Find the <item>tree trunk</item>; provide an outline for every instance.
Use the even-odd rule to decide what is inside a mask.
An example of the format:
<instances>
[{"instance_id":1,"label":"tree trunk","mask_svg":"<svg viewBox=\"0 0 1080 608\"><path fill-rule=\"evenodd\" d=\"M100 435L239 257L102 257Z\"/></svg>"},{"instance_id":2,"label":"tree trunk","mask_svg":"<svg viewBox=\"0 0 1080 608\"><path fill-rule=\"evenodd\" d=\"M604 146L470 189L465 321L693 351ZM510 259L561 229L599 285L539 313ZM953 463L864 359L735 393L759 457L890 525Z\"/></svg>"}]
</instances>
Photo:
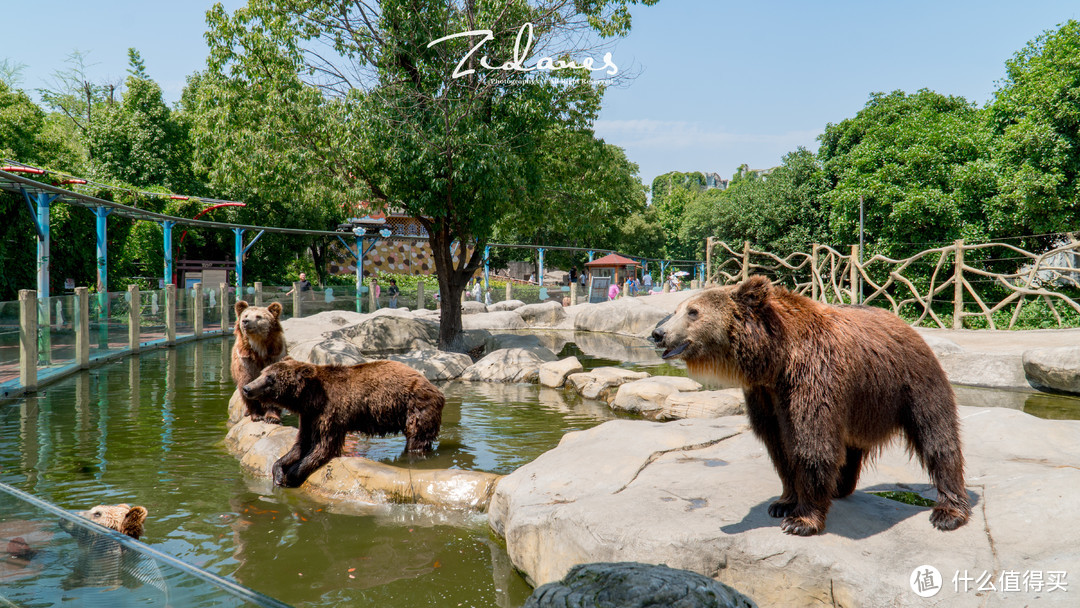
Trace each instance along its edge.
<instances>
[{"instance_id":1,"label":"tree trunk","mask_svg":"<svg viewBox=\"0 0 1080 608\"><path fill-rule=\"evenodd\" d=\"M478 267L480 258L475 252L466 263L463 251L458 255L461 265L455 265L452 252L453 238L446 226L435 230L429 229L430 240L439 286L441 304L440 313L439 350L453 352L465 352L462 333L461 297L469 279ZM468 247L463 239L460 247Z\"/></svg>"}]
</instances>

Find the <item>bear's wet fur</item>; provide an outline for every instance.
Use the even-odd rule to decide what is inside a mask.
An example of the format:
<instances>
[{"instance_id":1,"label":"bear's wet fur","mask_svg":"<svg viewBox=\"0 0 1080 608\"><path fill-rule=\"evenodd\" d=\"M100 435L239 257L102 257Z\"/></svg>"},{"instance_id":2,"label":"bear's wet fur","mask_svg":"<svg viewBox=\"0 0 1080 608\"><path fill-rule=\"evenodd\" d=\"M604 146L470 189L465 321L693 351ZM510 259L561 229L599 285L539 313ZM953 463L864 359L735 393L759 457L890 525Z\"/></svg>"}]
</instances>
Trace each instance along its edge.
<instances>
[{"instance_id":1,"label":"bear's wet fur","mask_svg":"<svg viewBox=\"0 0 1080 608\"><path fill-rule=\"evenodd\" d=\"M862 306L831 306L794 293L755 275L737 285L709 289L683 302L652 334L665 358L684 358L692 377L723 379L743 387L751 429L764 443L783 484L782 495L768 508L771 516L783 518L781 528L789 534L812 535L822 531L832 499L849 496L855 490L862 465L901 431L909 448L928 472L940 495L929 519L939 530L952 530L967 523L971 509L965 485L958 416L952 388L934 353L914 329L886 310Z\"/></svg>"},{"instance_id":2,"label":"bear's wet fur","mask_svg":"<svg viewBox=\"0 0 1080 608\"><path fill-rule=\"evenodd\" d=\"M238 390L256 378L266 366L281 360L287 355L286 343L280 321L282 306L276 301L265 307L250 306L245 300L238 300L234 307L237 319L234 329L235 340L232 352L231 373ZM269 423L276 424L280 423L280 408L265 405L244 397L241 391L241 399L245 407L246 414L253 420L264 420Z\"/></svg>"},{"instance_id":3,"label":"bear's wet fur","mask_svg":"<svg viewBox=\"0 0 1080 608\"><path fill-rule=\"evenodd\" d=\"M407 453L424 453L430 451L441 427L441 416L445 401L444 394L419 372L404 364L392 361L376 361L348 366L316 365L287 358L265 368L259 376L241 389L245 397L281 407L299 415L299 433L293 448L273 465L273 475L276 485L298 487L318 468L341 454L346 434L352 431L375 437L404 432Z\"/></svg>"}]
</instances>

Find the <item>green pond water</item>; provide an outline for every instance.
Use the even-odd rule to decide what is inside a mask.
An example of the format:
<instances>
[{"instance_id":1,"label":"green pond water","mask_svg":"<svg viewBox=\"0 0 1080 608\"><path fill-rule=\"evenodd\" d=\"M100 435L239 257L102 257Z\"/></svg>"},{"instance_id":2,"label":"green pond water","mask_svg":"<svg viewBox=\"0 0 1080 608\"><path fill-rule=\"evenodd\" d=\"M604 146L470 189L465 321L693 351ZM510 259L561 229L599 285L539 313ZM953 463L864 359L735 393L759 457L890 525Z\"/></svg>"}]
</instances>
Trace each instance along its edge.
<instances>
[{"instance_id":1,"label":"green pond water","mask_svg":"<svg viewBox=\"0 0 1080 608\"><path fill-rule=\"evenodd\" d=\"M532 590L512 567L502 544L488 529L486 516L411 505L332 508L243 473L236 458L224 449L228 400L234 389L228 370L230 340L214 340L145 353L61 380L28 398L0 403L0 480L68 510L83 510L98 504L126 503L145 506L150 512L143 541L157 549L296 606L521 606ZM565 399L561 391L528 385L450 383L443 386L448 400L438 447L430 458L410 461L402 457L403 437L350 440L349 452L401 466L472 469L508 473L554 447L565 432L589 428L616 416L600 403Z\"/></svg>"},{"instance_id":2,"label":"green pond water","mask_svg":"<svg viewBox=\"0 0 1080 608\"><path fill-rule=\"evenodd\" d=\"M502 544L488 529L486 516L412 505L376 506L327 506L243 473L236 458L224 449L228 400L234 389L228 370L231 340L213 340L145 353L64 379L25 399L0 403L0 480L66 509L81 510L99 504L125 503L144 505L150 512L143 541L159 550L296 606L460 606L513 608L521 606L532 590L513 568ZM534 385L453 382L442 385L448 400L438 447L428 459L402 457L403 437L349 439L348 453L402 466L425 468L466 468L507 474L555 446L566 432L586 429L616 417L605 405ZM685 367L661 361L647 341L569 332L536 333L540 343L563 356L577 355L586 368L614 365L666 375L686 375ZM1018 408L1045 418L1080 419L1080 398L956 387L960 404Z\"/></svg>"}]
</instances>

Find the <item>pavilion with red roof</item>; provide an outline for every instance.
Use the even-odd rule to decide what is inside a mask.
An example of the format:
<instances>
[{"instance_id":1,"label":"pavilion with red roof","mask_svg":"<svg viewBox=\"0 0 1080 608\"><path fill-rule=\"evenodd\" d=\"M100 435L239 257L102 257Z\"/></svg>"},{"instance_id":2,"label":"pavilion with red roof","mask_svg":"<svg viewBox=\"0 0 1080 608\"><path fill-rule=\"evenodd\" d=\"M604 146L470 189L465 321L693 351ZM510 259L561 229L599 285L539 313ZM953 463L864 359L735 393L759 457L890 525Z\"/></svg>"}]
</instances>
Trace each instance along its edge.
<instances>
[{"instance_id":1,"label":"pavilion with red roof","mask_svg":"<svg viewBox=\"0 0 1080 608\"><path fill-rule=\"evenodd\" d=\"M640 266L640 263L628 258L615 253L612 253L587 263L586 266L592 275L598 277L612 277L615 284L620 284L622 280L632 276L636 276L636 267Z\"/></svg>"}]
</instances>

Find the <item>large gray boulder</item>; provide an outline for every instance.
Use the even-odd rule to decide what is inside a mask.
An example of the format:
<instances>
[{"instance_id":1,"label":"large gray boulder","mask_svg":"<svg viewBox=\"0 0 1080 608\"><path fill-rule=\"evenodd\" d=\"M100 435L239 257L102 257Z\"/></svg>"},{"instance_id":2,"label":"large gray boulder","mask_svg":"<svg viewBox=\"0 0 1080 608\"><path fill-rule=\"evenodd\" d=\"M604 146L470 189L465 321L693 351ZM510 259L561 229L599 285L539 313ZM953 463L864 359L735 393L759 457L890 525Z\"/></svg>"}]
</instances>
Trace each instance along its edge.
<instances>
[{"instance_id":1,"label":"large gray boulder","mask_svg":"<svg viewBox=\"0 0 1080 608\"><path fill-rule=\"evenodd\" d=\"M313 473L299 489L320 500L341 504L369 505L375 503L418 503L465 510L482 511L487 508L493 489L501 476L492 473L455 469L419 469L396 467L360 457L336 457ZM294 445L299 430L295 427L251 421L244 416L230 428L226 436L226 446L240 461L242 468L256 477L271 478L273 464Z\"/></svg>"},{"instance_id":2,"label":"large gray boulder","mask_svg":"<svg viewBox=\"0 0 1080 608\"><path fill-rule=\"evenodd\" d=\"M1018 354L964 351L956 352L937 352L938 358L951 383L970 386L1009 389L1030 389L1023 367L1022 356Z\"/></svg>"},{"instance_id":3,"label":"large gray boulder","mask_svg":"<svg viewBox=\"0 0 1080 608\"><path fill-rule=\"evenodd\" d=\"M384 314L371 317L361 323L340 329L330 333L328 337L343 339L354 344L365 354L401 353L413 350L423 344L434 345L438 343L438 323L409 317Z\"/></svg>"},{"instance_id":4,"label":"large gray boulder","mask_svg":"<svg viewBox=\"0 0 1080 608\"><path fill-rule=\"evenodd\" d=\"M566 313L561 303L552 301L535 304L530 304L517 308L514 312L521 316L528 327L548 327L557 325L566 317Z\"/></svg>"},{"instance_id":5,"label":"large gray boulder","mask_svg":"<svg viewBox=\"0 0 1080 608\"><path fill-rule=\"evenodd\" d=\"M610 403L613 398L618 387L625 383L649 377L648 372L638 372L616 367L601 367L585 372L570 374L566 379L566 387L587 398L603 400Z\"/></svg>"},{"instance_id":6,"label":"large gray boulder","mask_svg":"<svg viewBox=\"0 0 1080 608\"><path fill-rule=\"evenodd\" d=\"M1036 387L1061 392L1080 394L1080 345L1071 347L1045 348L1027 350L1023 354L1023 368L1029 382Z\"/></svg>"},{"instance_id":7,"label":"large gray boulder","mask_svg":"<svg viewBox=\"0 0 1080 608\"><path fill-rule=\"evenodd\" d=\"M614 301L584 306L577 313L574 320L574 329L581 331L617 333L647 338L655 328L657 323L669 315L669 311L644 303L641 298L622 298Z\"/></svg>"},{"instance_id":8,"label":"large gray boulder","mask_svg":"<svg viewBox=\"0 0 1080 608\"><path fill-rule=\"evenodd\" d=\"M298 354L293 354L294 358L319 365L351 365L368 362L368 359L364 357L359 348L352 342L340 339L331 338L322 341L312 346L303 358Z\"/></svg>"},{"instance_id":9,"label":"large gray boulder","mask_svg":"<svg viewBox=\"0 0 1080 608\"><path fill-rule=\"evenodd\" d=\"M511 311L499 311L468 315L462 316L462 329L507 330L519 330L527 327L525 322L518 313Z\"/></svg>"},{"instance_id":10,"label":"large gray boulder","mask_svg":"<svg viewBox=\"0 0 1080 608\"><path fill-rule=\"evenodd\" d=\"M655 376L622 384L618 388L613 400L610 405L614 409L638 414L651 415L662 409L667 398L674 393L698 391L702 388L701 384L687 377L669 376Z\"/></svg>"},{"instance_id":11,"label":"large gray boulder","mask_svg":"<svg viewBox=\"0 0 1080 608\"><path fill-rule=\"evenodd\" d=\"M753 601L728 586L697 573L660 566L629 562L595 563L576 566L561 580L538 587L524 604L524 608L644 608L655 607L678 608L757 608Z\"/></svg>"},{"instance_id":12,"label":"large gray boulder","mask_svg":"<svg viewBox=\"0 0 1080 608\"><path fill-rule=\"evenodd\" d=\"M472 360L467 354L446 352L435 349L422 349L403 354L386 355L385 359L400 362L422 373L429 381L443 381L456 379L472 364Z\"/></svg>"},{"instance_id":13,"label":"large gray boulder","mask_svg":"<svg viewBox=\"0 0 1080 608\"><path fill-rule=\"evenodd\" d=\"M487 355L466 369L459 379L469 381L500 382L536 382L538 378L539 368L543 363L555 360L555 355L545 349L529 349L512 348L497 350Z\"/></svg>"},{"instance_id":14,"label":"large gray boulder","mask_svg":"<svg viewBox=\"0 0 1080 608\"><path fill-rule=\"evenodd\" d=\"M1071 505L1080 486L1080 421L1047 421L1014 410L960 407L968 487L974 507L970 523L946 534L931 527L928 508L900 503L869 493L873 491L913 491L924 497L936 498L927 475L898 441L888 447L864 473L854 496L833 502L824 534L806 538L784 534L766 509L781 493L781 484L760 441L749 432L745 416L667 422L615 421L565 436L559 446L502 479L488 511L491 528L506 539L511 560L536 586L560 579L577 563L635 561L691 570L719 580L747 594L763 606L994 606L1033 605L1066 597L1031 591L976 593L973 586L953 592L953 575L979 577L985 570L997 585L1002 571L1080 572L1080 531ZM912 572L926 563L941 571L944 589L932 598L917 598L908 583Z\"/></svg>"},{"instance_id":15,"label":"large gray boulder","mask_svg":"<svg viewBox=\"0 0 1080 608\"><path fill-rule=\"evenodd\" d=\"M512 311L526 305L524 301L518 300L506 300L504 301L496 302L487 307L489 312L506 311Z\"/></svg>"},{"instance_id":16,"label":"large gray boulder","mask_svg":"<svg viewBox=\"0 0 1080 608\"><path fill-rule=\"evenodd\" d=\"M482 302L478 302L474 300L467 300L462 303L461 307L463 315L471 315L489 312L487 308Z\"/></svg>"},{"instance_id":17,"label":"large gray boulder","mask_svg":"<svg viewBox=\"0 0 1080 608\"><path fill-rule=\"evenodd\" d=\"M671 420L691 418L715 418L745 413L745 397L742 389L730 389L688 392L676 392L669 395L658 410L652 413L649 417L658 420Z\"/></svg>"},{"instance_id":18,"label":"large gray boulder","mask_svg":"<svg viewBox=\"0 0 1080 608\"><path fill-rule=\"evenodd\" d=\"M579 360L575 357L569 357L561 360L545 363L540 366L538 380L541 385L552 388L559 388L563 385L568 375L574 373L583 371L583 367Z\"/></svg>"}]
</instances>

